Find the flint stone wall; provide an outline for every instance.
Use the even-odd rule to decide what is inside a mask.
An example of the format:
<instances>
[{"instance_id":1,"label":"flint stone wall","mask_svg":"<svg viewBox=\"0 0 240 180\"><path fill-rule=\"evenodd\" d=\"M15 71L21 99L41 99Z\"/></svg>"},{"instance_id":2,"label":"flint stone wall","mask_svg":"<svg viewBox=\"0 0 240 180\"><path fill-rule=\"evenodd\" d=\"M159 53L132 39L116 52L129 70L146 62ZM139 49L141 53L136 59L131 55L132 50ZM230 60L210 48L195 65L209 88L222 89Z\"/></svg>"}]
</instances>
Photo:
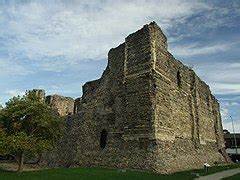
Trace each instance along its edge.
<instances>
[{"instance_id":1,"label":"flint stone wall","mask_svg":"<svg viewBox=\"0 0 240 180\"><path fill-rule=\"evenodd\" d=\"M52 95L46 96L46 100L45 98L46 103L50 105L53 109L55 109L60 116L64 116L73 114L74 108L74 99L70 97L67 97L58 95L54 94L56 95Z\"/></svg>"},{"instance_id":2,"label":"flint stone wall","mask_svg":"<svg viewBox=\"0 0 240 180\"><path fill-rule=\"evenodd\" d=\"M108 54L108 65L100 79L86 83L83 87L83 96L75 101L74 114L67 117L66 131L58 146L46 159L46 163L51 166L101 166L123 168L138 169L166 173L189 169L201 168L205 162L212 164L216 162L226 163L228 159L224 147L222 125L218 102L211 93L209 87L196 75L194 71L175 59L167 50L167 39L156 23L152 22L126 38L124 43L110 50ZM107 133L106 146L101 148L101 135L104 129Z\"/></svg>"}]
</instances>

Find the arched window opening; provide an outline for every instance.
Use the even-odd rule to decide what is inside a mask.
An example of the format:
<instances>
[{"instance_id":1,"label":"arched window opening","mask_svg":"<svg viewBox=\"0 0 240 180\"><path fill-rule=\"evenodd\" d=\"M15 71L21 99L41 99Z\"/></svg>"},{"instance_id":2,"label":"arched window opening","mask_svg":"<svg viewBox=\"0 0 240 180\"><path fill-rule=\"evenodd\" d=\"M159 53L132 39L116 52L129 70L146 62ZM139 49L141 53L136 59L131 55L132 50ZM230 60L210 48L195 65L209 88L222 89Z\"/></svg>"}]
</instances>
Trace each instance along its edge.
<instances>
[{"instance_id":1,"label":"arched window opening","mask_svg":"<svg viewBox=\"0 0 240 180\"><path fill-rule=\"evenodd\" d=\"M178 71L177 74L177 83L178 87L181 87L181 78L180 71Z\"/></svg>"},{"instance_id":2,"label":"arched window opening","mask_svg":"<svg viewBox=\"0 0 240 180\"><path fill-rule=\"evenodd\" d=\"M103 150L105 148L107 140L107 132L104 128L101 133L100 140L100 146Z\"/></svg>"}]
</instances>

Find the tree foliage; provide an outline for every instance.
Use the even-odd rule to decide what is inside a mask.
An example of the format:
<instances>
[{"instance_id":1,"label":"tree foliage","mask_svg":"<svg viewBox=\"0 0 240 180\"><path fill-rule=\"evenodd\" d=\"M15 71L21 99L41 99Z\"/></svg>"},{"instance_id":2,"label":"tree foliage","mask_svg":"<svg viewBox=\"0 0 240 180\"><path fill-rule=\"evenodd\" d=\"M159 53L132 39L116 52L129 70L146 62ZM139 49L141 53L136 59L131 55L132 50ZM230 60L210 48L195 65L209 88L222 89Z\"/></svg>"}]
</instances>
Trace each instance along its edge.
<instances>
[{"instance_id":1,"label":"tree foliage","mask_svg":"<svg viewBox=\"0 0 240 180\"><path fill-rule=\"evenodd\" d=\"M33 92L29 92L25 94L27 95L14 97L7 102L5 107L0 110L0 154L5 155L12 155L18 163L19 165L18 171L22 171L24 160L24 156L35 155L40 154L44 152L52 149L61 135L63 127L63 120L58 115L58 114Z\"/></svg>"}]
</instances>

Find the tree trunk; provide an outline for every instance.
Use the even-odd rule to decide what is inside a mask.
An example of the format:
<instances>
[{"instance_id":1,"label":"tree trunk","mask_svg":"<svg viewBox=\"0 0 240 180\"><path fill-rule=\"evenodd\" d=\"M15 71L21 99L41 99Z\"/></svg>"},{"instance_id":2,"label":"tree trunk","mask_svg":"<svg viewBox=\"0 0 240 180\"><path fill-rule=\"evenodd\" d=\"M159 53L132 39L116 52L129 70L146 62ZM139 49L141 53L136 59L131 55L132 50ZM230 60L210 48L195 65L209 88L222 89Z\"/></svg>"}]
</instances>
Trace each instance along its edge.
<instances>
[{"instance_id":1,"label":"tree trunk","mask_svg":"<svg viewBox=\"0 0 240 180\"><path fill-rule=\"evenodd\" d=\"M24 153L21 153L19 157L18 165L18 169L17 172L22 172L23 170L24 157Z\"/></svg>"}]
</instances>

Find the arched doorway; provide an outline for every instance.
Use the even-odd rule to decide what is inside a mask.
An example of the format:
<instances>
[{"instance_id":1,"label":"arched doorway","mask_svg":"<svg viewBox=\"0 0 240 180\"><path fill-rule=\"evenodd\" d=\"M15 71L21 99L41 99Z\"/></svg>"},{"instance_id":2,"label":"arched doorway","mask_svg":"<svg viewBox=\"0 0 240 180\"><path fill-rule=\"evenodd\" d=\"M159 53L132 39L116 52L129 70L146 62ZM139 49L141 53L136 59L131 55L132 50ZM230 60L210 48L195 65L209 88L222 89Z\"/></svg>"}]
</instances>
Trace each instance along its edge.
<instances>
[{"instance_id":1,"label":"arched doorway","mask_svg":"<svg viewBox=\"0 0 240 180\"><path fill-rule=\"evenodd\" d=\"M107 132L104 128L101 133L100 140L100 146L103 150L105 148L107 141Z\"/></svg>"}]
</instances>

